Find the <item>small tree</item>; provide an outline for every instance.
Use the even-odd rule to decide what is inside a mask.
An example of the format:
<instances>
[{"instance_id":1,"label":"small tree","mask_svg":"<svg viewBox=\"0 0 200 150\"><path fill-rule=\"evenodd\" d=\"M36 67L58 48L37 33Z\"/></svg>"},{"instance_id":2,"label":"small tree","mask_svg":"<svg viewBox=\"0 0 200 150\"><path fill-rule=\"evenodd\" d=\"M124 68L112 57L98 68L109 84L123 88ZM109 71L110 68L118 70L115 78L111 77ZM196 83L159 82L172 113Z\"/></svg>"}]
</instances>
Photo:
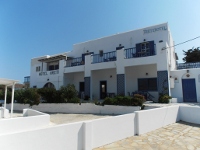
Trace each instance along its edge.
<instances>
[{"instance_id":1,"label":"small tree","mask_svg":"<svg viewBox=\"0 0 200 150\"><path fill-rule=\"evenodd\" d=\"M31 108L33 105L38 105L40 102L40 96L37 92L37 89L31 88L27 89L24 91L24 93L23 100L24 104L29 104Z\"/></svg>"},{"instance_id":2,"label":"small tree","mask_svg":"<svg viewBox=\"0 0 200 150\"><path fill-rule=\"evenodd\" d=\"M200 50L198 46L197 48L193 48L186 51L183 50L185 57L184 56L183 61L187 63L192 62L200 62Z\"/></svg>"},{"instance_id":3,"label":"small tree","mask_svg":"<svg viewBox=\"0 0 200 150\"><path fill-rule=\"evenodd\" d=\"M66 102L70 102L74 100L75 99L77 99L78 93L78 91L76 90L74 85L72 84L68 84L65 88L63 85L60 89L61 94L61 98Z\"/></svg>"}]
</instances>

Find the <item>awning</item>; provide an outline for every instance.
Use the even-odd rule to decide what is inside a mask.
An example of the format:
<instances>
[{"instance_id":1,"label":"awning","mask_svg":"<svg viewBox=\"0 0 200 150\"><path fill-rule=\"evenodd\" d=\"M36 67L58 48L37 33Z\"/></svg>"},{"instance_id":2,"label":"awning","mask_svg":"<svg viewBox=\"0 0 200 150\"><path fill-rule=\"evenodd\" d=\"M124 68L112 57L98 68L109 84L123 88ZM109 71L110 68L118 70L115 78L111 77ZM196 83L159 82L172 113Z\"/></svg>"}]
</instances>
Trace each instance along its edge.
<instances>
[{"instance_id":1,"label":"awning","mask_svg":"<svg viewBox=\"0 0 200 150\"><path fill-rule=\"evenodd\" d=\"M46 58L39 59L38 61L45 62L47 63L48 62L56 61L64 59L66 59L66 55L55 55L57 56L53 56Z\"/></svg>"},{"instance_id":2,"label":"awning","mask_svg":"<svg viewBox=\"0 0 200 150\"><path fill-rule=\"evenodd\" d=\"M11 107L11 118L13 114L13 109L14 95L15 84L19 82L18 80L14 80L8 79L0 78L0 85L5 85L5 96L4 103L4 107L6 110L6 106L7 92L7 88L8 86L12 86L12 92Z\"/></svg>"}]
</instances>

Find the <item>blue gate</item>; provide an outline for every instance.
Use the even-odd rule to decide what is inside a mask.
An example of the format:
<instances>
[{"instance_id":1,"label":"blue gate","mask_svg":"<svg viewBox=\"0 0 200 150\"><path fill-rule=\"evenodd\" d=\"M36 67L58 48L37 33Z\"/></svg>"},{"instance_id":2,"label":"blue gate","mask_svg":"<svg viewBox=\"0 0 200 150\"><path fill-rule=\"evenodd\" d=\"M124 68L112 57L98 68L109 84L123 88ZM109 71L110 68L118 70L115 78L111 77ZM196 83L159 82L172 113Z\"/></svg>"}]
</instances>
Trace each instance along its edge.
<instances>
[{"instance_id":1,"label":"blue gate","mask_svg":"<svg viewBox=\"0 0 200 150\"><path fill-rule=\"evenodd\" d=\"M186 102L197 102L196 88L195 79L182 79L182 83L183 97L183 101Z\"/></svg>"}]
</instances>

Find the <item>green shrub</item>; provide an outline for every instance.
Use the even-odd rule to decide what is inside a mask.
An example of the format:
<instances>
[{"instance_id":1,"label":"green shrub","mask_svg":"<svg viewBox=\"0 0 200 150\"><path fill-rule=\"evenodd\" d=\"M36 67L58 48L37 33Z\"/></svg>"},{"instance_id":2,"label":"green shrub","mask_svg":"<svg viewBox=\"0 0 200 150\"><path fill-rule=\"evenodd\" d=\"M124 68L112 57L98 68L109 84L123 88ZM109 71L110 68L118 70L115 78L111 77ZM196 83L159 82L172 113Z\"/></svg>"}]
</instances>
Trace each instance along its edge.
<instances>
[{"instance_id":1,"label":"green shrub","mask_svg":"<svg viewBox=\"0 0 200 150\"><path fill-rule=\"evenodd\" d=\"M146 100L144 96L139 94L134 94L133 99L133 104L131 105L135 106L139 106L142 107L143 105Z\"/></svg>"},{"instance_id":2,"label":"green shrub","mask_svg":"<svg viewBox=\"0 0 200 150\"><path fill-rule=\"evenodd\" d=\"M62 102L63 101L68 102L73 101L73 99L78 97L78 91L76 90L74 85L72 84L68 84L65 88L63 85L60 89Z\"/></svg>"},{"instance_id":3,"label":"green shrub","mask_svg":"<svg viewBox=\"0 0 200 150\"><path fill-rule=\"evenodd\" d=\"M25 89L26 90L22 89L20 90L16 90L14 94L14 99L17 100L17 103L24 103L24 92L27 90Z\"/></svg>"},{"instance_id":4,"label":"green shrub","mask_svg":"<svg viewBox=\"0 0 200 150\"><path fill-rule=\"evenodd\" d=\"M24 94L23 99L24 104L29 104L31 108L33 105L38 105L40 102L40 96L37 92L37 89L33 88L29 88L25 90L23 96Z\"/></svg>"},{"instance_id":5,"label":"green shrub","mask_svg":"<svg viewBox=\"0 0 200 150\"><path fill-rule=\"evenodd\" d=\"M67 103L80 103L80 99L77 97L75 97L67 101Z\"/></svg>"},{"instance_id":6,"label":"green shrub","mask_svg":"<svg viewBox=\"0 0 200 150\"><path fill-rule=\"evenodd\" d=\"M41 97L43 101L44 99L46 103L55 103L57 100L58 102L57 97L57 93L56 89L52 88L41 88L37 90L38 93Z\"/></svg>"},{"instance_id":7,"label":"green shrub","mask_svg":"<svg viewBox=\"0 0 200 150\"><path fill-rule=\"evenodd\" d=\"M166 94L160 94L158 102L161 103L169 103L169 99L173 98L172 97Z\"/></svg>"},{"instance_id":8,"label":"green shrub","mask_svg":"<svg viewBox=\"0 0 200 150\"><path fill-rule=\"evenodd\" d=\"M144 96L137 94L136 93L133 97L127 96L117 96L113 98L108 97L107 96L104 100L102 104L103 105L113 105L128 106L138 106L142 107L144 102L146 101L144 97Z\"/></svg>"}]
</instances>

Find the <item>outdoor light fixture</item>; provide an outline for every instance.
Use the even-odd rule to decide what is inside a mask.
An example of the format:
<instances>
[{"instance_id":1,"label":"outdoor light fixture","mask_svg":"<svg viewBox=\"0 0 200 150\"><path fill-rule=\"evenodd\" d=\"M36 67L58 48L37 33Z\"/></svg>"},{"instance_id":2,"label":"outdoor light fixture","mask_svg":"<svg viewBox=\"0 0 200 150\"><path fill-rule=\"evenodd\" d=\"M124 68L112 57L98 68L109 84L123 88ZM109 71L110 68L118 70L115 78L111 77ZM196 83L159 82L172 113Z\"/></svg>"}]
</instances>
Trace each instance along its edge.
<instances>
[{"instance_id":1,"label":"outdoor light fixture","mask_svg":"<svg viewBox=\"0 0 200 150\"><path fill-rule=\"evenodd\" d=\"M189 70L187 70L187 73L189 73Z\"/></svg>"},{"instance_id":2,"label":"outdoor light fixture","mask_svg":"<svg viewBox=\"0 0 200 150\"><path fill-rule=\"evenodd\" d=\"M146 41L146 39L142 40L145 41Z\"/></svg>"},{"instance_id":3,"label":"outdoor light fixture","mask_svg":"<svg viewBox=\"0 0 200 150\"><path fill-rule=\"evenodd\" d=\"M148 75L148 73L145 74Z\"/></svg>"},{"instance_id":4,"label":"outdoor light fixture","mask_svg":"<svg viewBox=\"0 0 200 150\"><path fill-rule=\"evenodd\" d=\"M112 78L112 75L110 75L110 78Z\"/></svg>"},{"instance_id":5,"label":"outdoor light fixture","mask_svg":"<svg viewBox=\"0 0 200 150\"><path fill-rule=\"evenodd\" d=\"M49 79L46 80L49 81Z\"/></svg>"}]
</instances>

